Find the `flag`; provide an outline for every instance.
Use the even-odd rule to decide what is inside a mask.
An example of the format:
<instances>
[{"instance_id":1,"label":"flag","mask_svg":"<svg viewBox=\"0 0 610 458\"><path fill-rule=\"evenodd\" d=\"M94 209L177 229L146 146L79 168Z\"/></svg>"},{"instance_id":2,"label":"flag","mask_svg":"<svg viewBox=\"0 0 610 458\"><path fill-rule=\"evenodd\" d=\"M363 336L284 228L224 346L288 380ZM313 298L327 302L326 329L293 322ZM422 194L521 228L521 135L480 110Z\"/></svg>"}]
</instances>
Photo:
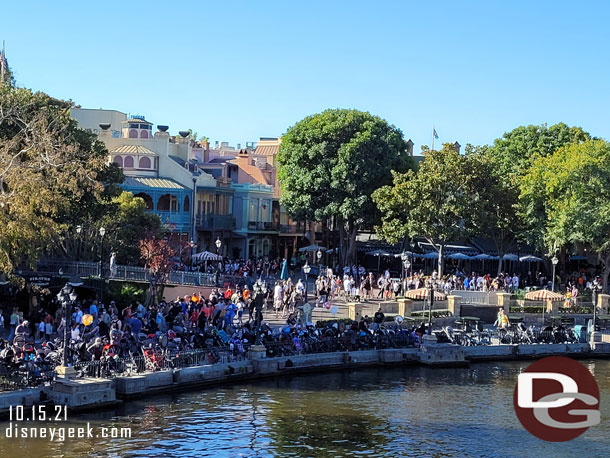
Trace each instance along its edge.
<instances>
[{"instance_id":1,"label":"flag","mask_svg":"<svg viewBox=\"0 0 610 458\"><path fill-rule=\"evenodd\" d=\"M439 137L434 127L433 130L433 135L435 139L438 139Z\"/></svg>"}]
</instances>

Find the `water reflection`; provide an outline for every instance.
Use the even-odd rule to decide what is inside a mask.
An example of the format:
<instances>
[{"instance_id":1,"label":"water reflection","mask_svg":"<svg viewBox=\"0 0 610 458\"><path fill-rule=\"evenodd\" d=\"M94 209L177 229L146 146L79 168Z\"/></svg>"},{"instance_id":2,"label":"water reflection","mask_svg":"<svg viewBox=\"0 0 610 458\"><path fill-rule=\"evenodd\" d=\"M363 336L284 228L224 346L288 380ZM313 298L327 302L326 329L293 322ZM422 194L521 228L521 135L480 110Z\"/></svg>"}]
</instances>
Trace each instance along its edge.
<instances>
[{"instance_id":1,"label":"water reflection","mask_svg":"<svg viewBox=\"0 0 610 458\"><path fill-rule=\"evenodd\" d=\"M602 424L589 430L585 436L566 444L548 444L532 437L521 428L512 410L512 394L516 377L528 363L505 363L479 364L463 369L429 369L418 367L364 370L293 377L139 400L127 404L115 410L71 417L68 426L80 426L88 422L95 426L132 427L132 439L70 439L64 444L38 439L0 439L0 457L172 457L215 456L222 457L293 456L298 457L393 456L602 456L610 445L610 439L604 430L610 416L608 405L610 394L610 363L606 361L587 362L588 368L594 369L602 395Z\"/></svg>"}]
</instances>

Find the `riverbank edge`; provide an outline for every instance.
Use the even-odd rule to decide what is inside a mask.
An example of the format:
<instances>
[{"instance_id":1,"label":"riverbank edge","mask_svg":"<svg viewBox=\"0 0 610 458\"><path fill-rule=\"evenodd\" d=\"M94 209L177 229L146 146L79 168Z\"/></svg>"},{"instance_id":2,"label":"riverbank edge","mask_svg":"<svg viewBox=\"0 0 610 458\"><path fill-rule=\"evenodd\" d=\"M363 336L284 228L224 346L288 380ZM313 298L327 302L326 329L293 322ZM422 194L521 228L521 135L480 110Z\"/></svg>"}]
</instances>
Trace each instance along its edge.
<instances>
[{"instance_id":1,"label":"riverbank edge","mask_svg":"<svg viewBox=\"0 0 610 458\"><path fill-rule=\"evenodd\" d=\"M570 344L504 345L473 347L462 347L446 344L438 344L421 348L369 350L288 356L273 358L261 358L154 372L116 378L112 380L84 379L55 382L53 386L33 388L0 393L0 421L8 418L10 406L48 404L66 404L70 411L75 413L114 408L122 403L159 394L168 394L230 384L248 383L272 378L324 372L354 370L368 368L419 365L431 367L464 367L471 363L534 360L549 356L564 356L576 359L610 359L610 346L602 345L593 348L588 344Z\"/></svg>"}]
</instances>

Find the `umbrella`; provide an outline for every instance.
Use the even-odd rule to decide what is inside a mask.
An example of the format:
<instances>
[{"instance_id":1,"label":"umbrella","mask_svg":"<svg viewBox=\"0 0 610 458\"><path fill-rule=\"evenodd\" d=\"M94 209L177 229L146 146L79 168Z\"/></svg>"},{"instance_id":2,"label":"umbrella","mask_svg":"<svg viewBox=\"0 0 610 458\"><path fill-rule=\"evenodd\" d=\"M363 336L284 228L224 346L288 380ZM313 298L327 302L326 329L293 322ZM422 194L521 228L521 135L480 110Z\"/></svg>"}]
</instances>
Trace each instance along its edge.
<instances>
[{"instance_id":1,"label":"umbrella","mask_svg":"<svg viewBox=\"0 0 610 458\"><path fill-rule=\"evenodd\" d=\"M562 301L566 298L561 294L544 289L542 290L531 291L525 294L524 298L527 300L542 301Z\"/></svg>"},{"instance_id":2,"label":"umbrella","mask_svg":"<svg viewBox=\"0 0 610 458\"><path fill-rule=\"evenodd\" d=\"M192 258L193 262L198 263L210 261L215 261L222 260L222 256L219 255L208 251L203 251L192 256Z\"/></svg>"},{"instance_id":3,"label":"umbrella","mask_svg":"<svg viewBox=\"0 0 610 458\"><path fill-rule=\"evenodd\" d=\"M429 288L421 288L419 289L409 290L405 295L405 297L416 300L423 300L428 298L429 292ZM446 298L445 294L434 290L434 300L439 301L445 300Z\"/></svg>"},{"instance_id":4,"label":"umbrella","mask_svg":"<svg viewBox=\"0 0 610 458\"><path fill-rule=\"evenodd\" d=\"M544 260L540 258L535 256L529 255L525 256L523 256L519 258L519 261L524 262L540 262Z\"/></svg>"},{"instance_id":5,"label":"umbrella","mask_svg":"<svg viewBox=\"0 0 610 458\"><path fill-rule=\"evenodd\" d=\"M377 250L376 250L366 253L367 255L378 256L392 256L388 252L384 250L379 249Z\"/></svg>"},{"instance_id":6,"label":"umbrella","mask_svg":"<svg viewBox=\"0 0 610 458\"><path fill-rule=\"evenodd\" d=\"M575 255L570 257L569 260L587 260L587 257L579 255Z\"/></svg>"},{"instance_id":7,"label":"umbrella","mask_svg":"<svg viewBox=\"0 0 610 458\"><path fill-rule=\"evenodd\" d=\"M410 251L405 251L404 254L405 254L409 257L414 256L414 254ZM397 253L393 255L396 258L401 258L403 254L403 253Z\"/></svg>"},{"instance_id":8,"label":"umbrella","mask_svg":"<svg viewBox=\"0 0 610 458\"><path fill-rule=\"evenodd\" d=\"M506 261L519 261L519 257L517 255L513 254L505 254L502 259Z\"/></svg>"},{"instance_id":9,"label":"umbrella","mask_svg":"<svg viewBox=\"0 0 610 458\"><path fill-rule=\"evenodd\" d=\"M487 260L492 259L492 256L489 255L484 253L482 253L472 257L471 259L476 260Z\"/></svg>"},{"instance_id":10,"label":"umbrella","mask_svg":"<svg viewBox=\"0 0 610 458\"><path fill-rule=\"evenodd\" d=\"M426 259L438 259L438 253L436 252L429 252L419 256Z\"/></svg>"},{"instance_id":11,"label":"umbrella","mask_svg":"<svg viewBox=\"0 0 610 458\"><path fill-rule=\"evenodd\" d=\"M309 252L326 251L326 249L325 247L314 244L303 247L298 250L301 252Z\"/></svg>"},{"instance_id":12,"label":"umbrella","mask_svg":"<svg viewBox=\"0 0 610 458\"><path fill-rule=\"evenodd\" d=\"M380 269L380 260L381 256L387 257L385 256L391 256L390 253L389 253L384 250L379 249L377 250L376 250L366 253L368 255L377 256L378 258L378 267L377 271L381 270Z\"/></svg>"},{"instance_id":13,"label":"umbrella","mask_svg":"<svg viewBox=\"0 0 610 458\"><path fill-rule=\"evenodd\" d=\"M467 260L474 259L469 256L465 254L461 253L455 253L448 256L446 256L450 259L463 260Z\"/></svg>"}]
</instances>

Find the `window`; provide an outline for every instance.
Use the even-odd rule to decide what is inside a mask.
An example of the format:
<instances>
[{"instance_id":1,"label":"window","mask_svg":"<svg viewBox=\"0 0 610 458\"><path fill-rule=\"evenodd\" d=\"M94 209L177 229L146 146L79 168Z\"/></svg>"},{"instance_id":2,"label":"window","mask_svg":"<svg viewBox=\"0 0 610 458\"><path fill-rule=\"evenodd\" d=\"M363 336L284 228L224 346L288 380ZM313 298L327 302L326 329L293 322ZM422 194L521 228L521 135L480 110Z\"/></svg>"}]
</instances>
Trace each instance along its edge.
<instances>
[{"instance_id":1,"label":"window","mask_svg":"<svg viewBox=\"0 0 610 458\"><path fill-rule=\"evenodd\" d=\"M122 168L123 166L123 160L122 156L115 156L113 160L113 162L117 164L118 166Z\"/></svg>"},{"instance_id":2,"label":"window","mask_svg":"<svg viewBox=\"0 0 610 458\"><path fill-rule=\"evenodd\" d=\"M126 156L124 159L124 168L133 168L134 166L134 158L131 156Z\"/></svg>"},{"instance_id":3,"label":"window","mask_svg":"<svg viewBox=\"0 0 610 458\"><path fill-rule=\"evenodd\" d=\"M134 129L131 129L129 132L129 138L138 138L138 131Z\"/></svg>"},{"instance_id":4,"label":"window","mask_svg":"<svg viewBox=\"0 0 610 458\"><path fill-rule=\"evenodd\" d=\"M149 138L149 136L148 131L144 130L142 130L140 134L140 138Z\"/></svg>"},{"instance_id":5,"label":"window","mask_svg":"<svg viewBox=\"0 0 610 458\"><path fill-rule=\"evenodd\" d=\"M189 212L190 208L190 201L188 196L185 196L183 206L183 211L185 212Z\"/></svg>"},{"instance_id":6,"label":"window","mask_svg":"<svg viewBox=\"0 0 610 458\"><path fill-rule=\"evenodd\" d=\"M129 123L129 128L134 128L136 129L140 126L136 123Z\"/></svg>"},{"instance_id":7,"label":"window","mask_svg":"<svg viewBox=\"0 0 610 458\"><path fill-rule=\"evenodd\" d=\"M146 157L142 157L139 161L139 167L142 168L150 169L151 167L151 163L150 158Z\"/></svg>"}]
</instances>

